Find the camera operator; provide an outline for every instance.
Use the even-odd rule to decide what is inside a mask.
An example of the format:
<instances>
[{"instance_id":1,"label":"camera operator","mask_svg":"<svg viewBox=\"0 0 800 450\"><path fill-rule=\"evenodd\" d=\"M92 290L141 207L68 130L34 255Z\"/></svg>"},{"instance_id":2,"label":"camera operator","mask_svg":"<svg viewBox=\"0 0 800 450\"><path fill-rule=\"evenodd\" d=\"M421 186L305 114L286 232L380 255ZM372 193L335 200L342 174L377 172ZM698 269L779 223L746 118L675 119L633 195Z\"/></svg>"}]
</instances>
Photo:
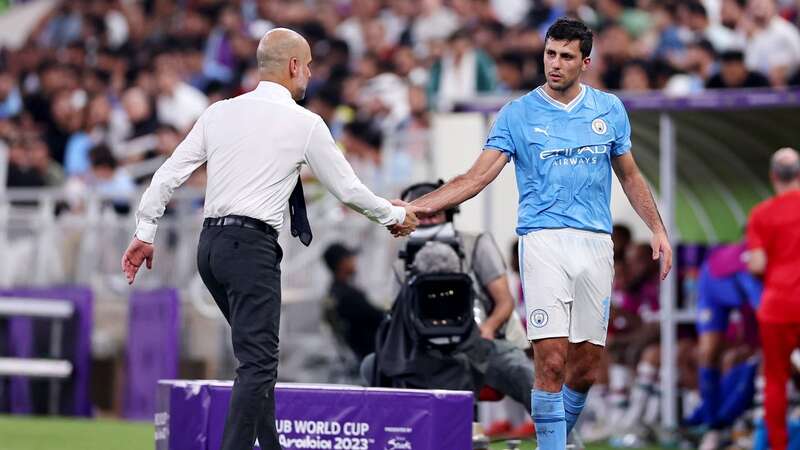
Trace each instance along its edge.
<instances>
[{"instance_id":1,"label":"camera operator","mask_svg":"<svg viewBox=\"0 0 800 450\"><path fill-rule=\"evenodd\" d=\"M420 220L420 225L406 243L406 247L401 253L413 258L408 249L413 246L419 246L430 240L449 242L455 242L460 251L463 270L472 278L475 297L475 319L479 326L481 337L488 339L503 338L525 351L528 347L527 337L515 312L513 295L510 291L504 259L491 234L487 232L478 234L459 232L454 226L454 216L459 212L457 207ZM419 183L408 187L400 196L403 201L410 202L438 188L443 182L437 183ZM402 260L397 263L395 270L399 284L405 283L406 271ZM513 315L516 320L509 320Z\"/></svg>"},{"instance_id":2,"label":"camera operator","mask_svg":"<svg viewBox=\"0 0 800 450\"><path fill-rule=\"evenodd\" d=\"M396 272L400 288L387 329L378 341L378 375L393 378L394 384L408 387L481 390L486 385L517 401L530 411L530 388L533 382L533 364L523 350L527 345L522 325L513 310L513 298L509 290L503 258L492 237L487 233L476 235L457 232L453 226L454 211L447 211L427 219L405 244ZM463 318L459 308L465 307L469 323L468 331L464 332L457 344L450 348L438 347L421 337L411 317L421 312L414 311L415 303L420 307L430 300L427 292L419 293L419 277L442 274L440 292L455 292L458 298L449 299L447 304L453 317ZM437 189L438 184L422 183L407 188L400 197L406 202ZM465 292L447 288L446 274L464 280ZM372 374L374 363L371 358L366 358L361 373ZM369 380L374 384L380 384L381 380ZM464 300L471 303L463 306Z\"/></svg>"}]
</instances>

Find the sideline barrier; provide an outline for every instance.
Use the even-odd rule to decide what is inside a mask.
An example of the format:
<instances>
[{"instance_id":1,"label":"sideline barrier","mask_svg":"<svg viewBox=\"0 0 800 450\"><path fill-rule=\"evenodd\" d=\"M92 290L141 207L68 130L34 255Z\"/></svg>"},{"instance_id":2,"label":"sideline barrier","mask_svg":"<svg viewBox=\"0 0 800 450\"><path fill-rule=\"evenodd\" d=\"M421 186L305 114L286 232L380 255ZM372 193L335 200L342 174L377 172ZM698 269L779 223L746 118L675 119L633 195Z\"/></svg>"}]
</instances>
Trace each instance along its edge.
<instances>
[{"instance_id":1,"label":"sideline barrier","mask_svg":"<svg viewBox=\"0 0 800 450\"><path fill-rule=\"evenodd\" d=\"M154 387L160 379L178 377L180 354L180 302L178 292L175 288L164 288L147 291L137 290L131 293L129 303L128 331L126 359L126 380L123 415L126 419L141 420L151 420L156 409L156 403Z\"/></svg>"},{"instance_id":2,"label":"sideline barrier","mask_svg":"<svg viewBox=\"0 0 800 450\"><path fill-rule=\"evenodd\" d=\"M64 287L0 289L0 296L4 306L2 315L7 316L8 327L0 337L0 356L3 356L1 373L9 374L13 371L21 376L11 376L8 380L0 376L0 411L15 414L37 414L47 411L52 414L70 415L92 417L92 409L89 391L89 382L91 354L91 334L93 319L93 293L88 287L76 286L62 286ZM28 376L46 376L58 381L51 381L46 410L36 400ZM40 354L38 343L48 342L49 355ZM53 359L45 361L40 359L44 355ZM3 388L7 380L8 389Z\"/></svg>"},{"instance_id":3,"label":"sideline barrier","mask_svg":"<svg viewBox=\"0 0 800 450\"><path fill-rule=\"evenodd\" d=\"M384 450L467 450L472 448L473 394L465 391L421 390L408 390L346 386L278 383L276 387L276 409L277 425L283 449ZM155 425L156 450L219 450L233 382L198 380L160 380L158 386Z\"/></svg>"}]
</instances>

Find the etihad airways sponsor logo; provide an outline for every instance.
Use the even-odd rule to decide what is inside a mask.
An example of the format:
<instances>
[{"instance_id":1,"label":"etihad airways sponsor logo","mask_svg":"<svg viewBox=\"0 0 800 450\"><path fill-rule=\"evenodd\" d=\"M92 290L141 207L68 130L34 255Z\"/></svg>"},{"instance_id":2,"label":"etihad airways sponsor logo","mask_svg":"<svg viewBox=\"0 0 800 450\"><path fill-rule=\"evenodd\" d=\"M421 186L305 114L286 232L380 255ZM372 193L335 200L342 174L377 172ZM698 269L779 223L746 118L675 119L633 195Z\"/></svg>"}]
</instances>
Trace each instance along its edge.
<instances>
[{"instance_id":1,"label":"etihad airways sponsor logo","mask_svg":"<svg viewBox=\"0 0 800 450\"><path fill-rule=\"evenodd\" d=\"M550 149L541 151L539 155L541 160L546 160L556 158L553 165L570 165L597 164L599 155L603 155L609 152L610 146L606 144L596 145L570 148Z\"/></svg>"}]
</instances>

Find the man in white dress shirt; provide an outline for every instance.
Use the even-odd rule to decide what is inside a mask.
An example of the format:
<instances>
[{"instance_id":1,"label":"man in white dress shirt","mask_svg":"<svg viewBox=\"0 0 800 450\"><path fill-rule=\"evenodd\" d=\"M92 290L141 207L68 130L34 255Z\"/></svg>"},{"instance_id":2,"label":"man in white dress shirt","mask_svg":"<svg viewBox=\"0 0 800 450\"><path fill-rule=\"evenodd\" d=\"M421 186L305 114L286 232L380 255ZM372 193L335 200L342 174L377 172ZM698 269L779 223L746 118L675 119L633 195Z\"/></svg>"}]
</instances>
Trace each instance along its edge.
<instances>
[{"instance_id":1,"label":"man in white dress shirt","mask_svg":"<svg viewBox=\"0 0 800 450\"><path fill-rule=\"evenodd\" d=\"M136 234L122 259L122 268L130 284L142 263L152 267L157 222L174 190L202 163L207 162L208 177L204 209L205 221L198 248L198 267L202 278L231 327L234 353L239 363L223 437L222 450L251 450L257 436L262 450L280 449L275 422L274 385L277 377L280 304L280 264L282 252L277 241L287 203L291 205L292 233L307 245L311 240L299 178L300 166L308 164L317 177L339 200L371 220L391 229L394 234L407 235L419 224L415 214L428 210L406 206L396 206L372 193L358 179L336 146L328 128L320 117L294 102L303 98L310 76L311 53L308 43L298 33L285 29L273 29L262 38L256 53L261 81L255 90L232 99L220 101L206 109L184 140L155 174L138 208Z\"/></svg>"}]
</instances>

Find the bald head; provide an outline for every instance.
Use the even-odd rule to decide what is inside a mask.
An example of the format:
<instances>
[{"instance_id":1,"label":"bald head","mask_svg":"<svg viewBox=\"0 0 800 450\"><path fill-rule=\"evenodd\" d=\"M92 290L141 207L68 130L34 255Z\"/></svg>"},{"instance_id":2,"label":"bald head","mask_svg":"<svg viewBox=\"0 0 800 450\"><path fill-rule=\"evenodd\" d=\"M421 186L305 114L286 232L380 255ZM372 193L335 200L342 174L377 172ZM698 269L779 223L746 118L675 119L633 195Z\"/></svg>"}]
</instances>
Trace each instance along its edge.
<instances>
[{"instance_id":1,"label":"bald head","mask_svg":"<svg viewBox=\"0 0 800 450\"><path fill-rule=\"evenodd\" d=\"M289 63L292 58L301 59L305 56L310 54L310 49L308 44L304 38L297 32L284 28L276 28L266 33L262 38L257 49L257 60L259 69L263 74L277 75L288 70Z\"/></svg>"},{"instance_id":2,"label":"bald head","mask_svg":"<svg viewBox=\"0 0 800 450\"><path fill-rule=\"evenodd\" d=\"M311 59L311 51L308 43L299 33L285 28L276 28L266 33L260 41L257 51L257 61L261 80L281 84L289 90L295 100L301 100L304 96L311 74L309 66Z\"/></svg>"},{"instance_id":3,"label":"bald head","mask_svg":"<svg viewBox=\"0 0 800 450\"><path fill-rule=\"evenodd\" d=\"M774 153L771 159L770 167L771 173L775 180L782 183L789 183L797 181L800 172L800 156L796 150L787 147L781 149Z\"/></svg>"}]
</instances>

